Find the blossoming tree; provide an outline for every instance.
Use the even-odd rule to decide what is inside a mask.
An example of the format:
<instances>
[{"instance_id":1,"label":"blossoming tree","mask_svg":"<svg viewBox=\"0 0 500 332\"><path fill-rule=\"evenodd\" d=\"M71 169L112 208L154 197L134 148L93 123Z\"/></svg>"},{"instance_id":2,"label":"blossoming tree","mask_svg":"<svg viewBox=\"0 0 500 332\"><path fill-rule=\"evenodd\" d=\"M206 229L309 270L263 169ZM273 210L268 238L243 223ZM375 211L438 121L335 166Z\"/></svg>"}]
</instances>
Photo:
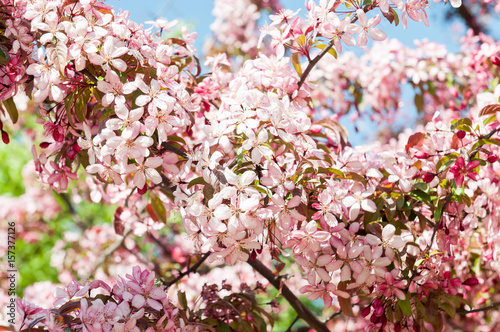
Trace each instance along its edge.
<instances>
[{"instance_id":1,"label":"blossoming tree","mask_svg":"<svg viewBox=\"0 0 500 332\"><path fill-rule=\"evenodd\" d=\"M408 18L427 25L428 0L307 1L303 15L282 7L277 0L216 1L213 42L208 46L204 73L193 44L197 35L182 27L181 37L164 36L177 22L155 21L153 31L128 20L128 12L117 12L98 0L0 0L0 72L1 130L3 143L8 144L17 123L35 114L44 136L32 146L33 161L25 172L67 201L87 198L100 205L115 204L113 225L90 226L76 214L72 218L81 232L68 234L54 247L53 264L60 269L60 287L41 304L18 298L17 327L9 330L36 331L271 331L277 317L269 312L287 303L301 320L315 330L440 331L458 327L492 331L500 329L500 204L499 191L500 69L500 44L466 19L460 0L449 1L473 28L462 40L462 52L451 55L443 45L420 41L413 50L392 40L378 27L382 19L406 27ZM402 85L412 85L421 123L394 136L381 133L379 141L353 148L339 119L348 114L354 119L368 115L374 121L387 122L401 114ZM18 221L26 236L37 230L25 216L36 212L50 219L53 195L32 181L24 199L47 203L28 209L9 200L2 219ZM370 39L378 42L360 58L345 50L350 47L366 48ZM257 22L262 11L268 11L271 23L258 29ZM498 0L472 3L499 11ZM315 312L298 295L305 296L323 307ZM76 186L68 197L67 191L73 181Z\"/></svg>"}]
</instances>

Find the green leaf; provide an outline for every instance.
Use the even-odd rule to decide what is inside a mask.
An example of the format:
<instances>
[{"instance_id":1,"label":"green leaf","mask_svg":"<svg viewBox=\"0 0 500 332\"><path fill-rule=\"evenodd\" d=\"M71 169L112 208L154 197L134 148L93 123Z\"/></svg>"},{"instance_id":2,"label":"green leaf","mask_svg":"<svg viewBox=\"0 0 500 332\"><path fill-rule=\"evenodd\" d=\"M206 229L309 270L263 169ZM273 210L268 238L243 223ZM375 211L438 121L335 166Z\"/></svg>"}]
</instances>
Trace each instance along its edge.
<instances>
[{"instance_id":1,"label":"green leaf","mask_svg":"<svg viewBox=\"0 0 500 332\"><path fill-rule=\"evenodd\" d=\"M424 99L423 95L421 94L415 94L414 101L416 107L418 112L421 113L423 111Z\"/></svg>"},{"instance_id":2,"label":"green leaf","mask_svg":"<svg viewBox=\"0 0 500 332\"><path fill-rule=\"evenodd\" d=\"M217 327L220 332L231 332L231 329L228 324L227 324L223 322L219 322Z\"/></svg>"},{"instance_id":3,"label":"green leaf","mask_svg":"<svg viewBox=\"0 0 500 332\"><path fill-rule=\"evenodd\" d=\"M166 210L164 204L156 194L152 194L151 197L151 204L154 212L159 219L160 222L165 223L167 218L166 215Z\"/></svg>"},{"instance_id":4,"label":"green leaf","mask_svg":"<svg viewBox=\"0 0 500 332\"><path fill-rule=\"evenodd\" d=\"M178 302L182 309L187 310L188 304L187 305L187 300L185 292L181 291L180 291L177 293L178 297Z\"/></svg>"},{"instance_id":5,"label":"green leaf","mask_svg":"<svg viewBox=\"0 0 500 332\"><path fill-rule=\"evenodd\" d=\"M407 298L404 300L397 299L398 306L402 309L401 310L406 317L410 317L411 313L411 303L409 299Z\"/></svg>"},{"instance_id":6,"label":"green leaf","mask_svg":"<svg viewBox=\"0 0 500 332\"><path fill-rule=\"evenodd\" d=\"M337 54L336 50L332 47L331 47L328 52L329 53L336 58L337 58ZM328 46L324 44L319 44L314 46L320 49L324 49Z\"/></svg>"},{"instance_id":7,"label":"green leaf","mask_svg":"<svg viewBox=\"0 0 500 332\"><path fill-rule=\"evenodd\" d=\"M0 66L4 66L8 64L10 61L11 60L9 55L8 51L5 46L1 45L0 46Z\"/></svg>"},{"instance_id":8,"label":"green leaf","mask_svg":"<svg viewBox=\"0 0 500 332\"><path fill-rule=\"evenodd\" d=\"M463 119L454 120L452 121L451 130L454 131L455 131L459 126L464 125L468 126L469 128L472 127L473 124L471 119L467 118L461 118ZM458 130L462 130L464 129L460 129Z\"/></svg>"},{"instance_id":9,"label":"green leaf","mask_svg":"<svg viewBox=\"0 0 500 332\"><path fill-rule=\"evenodd\" d=\"M205 185L206 183L206 181L202 178L204 177L198 177L190 181L188 185L188 189L194 186L195 185Z\"/></svg>"},{"instance_id":10,"label":"green leaf","mask_svg":"<svg viewBox=\"0 0 500 332\"><path fill-rule=\"evenodd\" d=\"M434 219L435 223L439 223L442 213L442 209L444 205L444 202L443 204L439 204L436 208L434 212Z\"/></svg>"},{"instance_id":11,"label":"green leaf","mask_svg":"<svg viewBox=\"0 0 500 332\"><path fill-rule=\"evenodd\" d=\"M454 318L456 314L456 310L451 304L444 302L440 304L439 307L447 313L452 319Z\"/></svg>"},{"instance_id":12,"label":"green leaf","mask_svg":"<svg viewBox=\"0 0 500 332\"><path fill-rule=\"evenodd\" d=\"M292 62L293 65L299 77L303 76L302 75L302 71L300 61L300 53L296 52L298 53L293 53L291 58Z\"/></svg>"},{"instance_id":13,"label":"green leaf","mask_svg":"<svg viewBox=\"0 0 500 332\"><path fill-rule=\"evenodd\" d=\"M452 153L450 154L445 156L438 161L435 169L436 173L438 173L442 171L458 158L460 156L456 153Z\"/></svg>"},{"instance_id":14,"label":"green leaf","mask_svg":"<svg viewBox=\"0 0 500 332\"><path fill-rule=\"evenodd\" d=\"M390 8L394 15L394 20L395 26L398 26L399 24L399 17L397 12L392 8Z\"/></svg>"},{"instance_id":15,"label":"green leaf","mask_svg":"<svg viewBox=\"0 0 500 332\"><path fill-rule=\"evenodd\" d=\"M13 97L12 97L3 101L3 107L5 108L9 115L13 123L16 123L18 119L19 115L17 108L13 99Z\"/></svg>"}]
</instances>

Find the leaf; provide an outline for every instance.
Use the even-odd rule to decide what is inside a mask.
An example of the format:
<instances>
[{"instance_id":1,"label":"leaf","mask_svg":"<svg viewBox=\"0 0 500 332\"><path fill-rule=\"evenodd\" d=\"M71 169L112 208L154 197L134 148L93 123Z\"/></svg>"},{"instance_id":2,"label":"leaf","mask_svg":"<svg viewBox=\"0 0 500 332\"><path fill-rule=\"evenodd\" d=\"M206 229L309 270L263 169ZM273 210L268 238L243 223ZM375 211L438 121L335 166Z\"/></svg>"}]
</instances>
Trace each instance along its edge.
<instances>
[{"instance_id":1,"label":"leaf","mask_svg":"<svg viewBox=\"0 0 500 332\"><path fill-rule=\"evenodd\" d=\"M291 58L292 62L293 65L299 77L303 76L302 75L302 71L300 61L300 53L296 52L298 53L293 53Z\"/></svg>"},{"instance_id":2,"label":"leaf","mask_svg":"<svg viewBox=\"0 0 500 332\"><path fill-rule=\"evenodd\" d=\"M205 185L206 183L206 181L202 178L204 177L199 177L190 181L188 185L188 189L194 186L195 185Z\"/></svg>"},{"instance_id":3,"label":"leaf","mask_svg":"<svg viewBox=\"0 0 500 332\"><path fill-rule=\"evenodd\" d=\"M459 126L464 125L468 126L469 128L472 127L473 124L471 119L467 118L463 118L461 119L453 120L452 122L451 129L453 132L456 128L457 130ZM460 129L458 130L462 130L464 129Z\"/></svg>"},{"instance_id":4,"label":"leaf","mask_svg":"<svg viewBox=\"0 0 500 332\"><path fill-rule=\"evenodd\" d=\"M178 302L182 309L187 310L188 307L187 300L185 292L181 291L180 290L177 294L178 298Z\"/></svg>"},{"instance_id":5,"label":"leaf","mask_svg":"<svg viewBox=\"0 0 500 332\"><path fill-rule=\"evenodd\" d=\"M10 118L14 124L15 123L16 123L18 119L19 115L17 108L13 99L13 97L12 97L3 101L3 106L8 113Z\"/></svg>"},{"instance_id":6,"label":"leaf","mask_svg":"<svg viewBox=\"0 0 500 332\"><path fill-rule=\"evenodd\" d=\"M339 296L338 299L343 315L344 314L350 317L355 317L355 316L352 309L352 305L351 298L346 299ZM345 282L339 282L338 287L336 287L340 290L345 292L347 287Z\"/></svg>"},{"instance_id":7,"label":"leaf","mask_svg":"<svg viewBox=\"0 0 500 332\"><path fill-rule=\"evenodd\" d=\"M231 329L228 324L227 324L223 322L219 322L217 326L218 327L218 331L223 332L231 332Z\"/></svg>"},{"instance_id":8,"label":"leaf","mask_svg":"<svg viewBox=\"0 0 500 332\"><path fill-rule=\"evenodd\" d=\"M490 105L483 107L479 113L479 116L489 115L491 114L495 114L500 111L500 104L493 104L495 105Z\"/></svg>"},{"instance_id":9,"label":"leaf","mask_svg":"<svg viewBox=\"0 0 500 332\"><path fill-rule=\"evenodd\" d=\"M421 113L423 111L424 99L423 95L421 94L415 94L414 101L416 107L418 112Z\"/></svg>"},{"instance_id":10,"label":"leaf","mask_svg":"<svg viewBox=\"0 0 500 332\"><path fill-rule=\"evenodd\" d=\"M64 72L67 65L67 58L68 50L67 46L64 42L59 40L56 44L56 66L59 71L60 74L62 79L64 80Z\"/></svg>"},{"instance_id":11,"label":"leaf","mask_svg":"<svg viewBox=\"0 0 500 332\"><path fill-rule=\"evenodd\" d=\"M58 310L61 315L66 314L72 311L80 309L81 302L78 298L78 300L75 300L67 302L61 306Z\"/></svg>"},{"instance_id":12,"label":"leaf","mask_svg":"<svg viewBox=\"0 0 500 332\"><path fill-rule=\"evenodd\" d=\"M68 94L70 95L66 97L65 104L65 108L67 116L67 118L72 128L74 128L76 127L74 121L73 115L72 115L71 111L73 104L73 94Z\"/></svg>"},{"instance_id":13,"label":"leaf","mask_svg":"<svg viewBox=\"0 0 500 332\"><path fill-rule=\"evenodd\" d=\"M329 51L328 49L328 53L329 53L336 58L338 57L336 50L332 47L330 47ZM328 46L324 44L319 44L314 46L316 47L323 50L324 49Z\"/></svg>"},{"instance_id":14,"label":"leaf","mask_svg":"<svg viewBox=\"0 0 500 332\"><path fill-rule=\"evenodd\" d=\"M456 160L459 156L457 153L452 153L450 154L445 156L438 161L435 168L436 173L439 173L445 169L450 164ZM442 169L443 167L444 165L444 169Z\"/></svg>"},{"instance_id":15,"label":"leaf","mask_svg":"<svg viewBox=\"0 0 500 332\"><path fill-rule=\"evenodd\" d=\"M8 64L11 60L8 50L4 45L0 45L0 66L4 66Z\"/></svg>"},{"instance_id":16,"label":"leaf","mask_svg":"<svg viewBox=\"0 0 500 332\"><path fill-rule=\"evenodd\" d=\"M256 311L263 315L268 321L271 326L274 326L274 320L273 318L267 311L260 307L256 307L255 306L254 311Z\"/></svg>"},{"instance_id":17,"label":"leaf","mask_svg":"<svg viewBox=\"0 0 500 332\"><path fill-rule=\"evenodd\" d=\"M392 8L389 9L393 12L394 16L394 20L395 26L398 26L399 24L399 17L397 12Z\"/></svg>"},{"instance_id":18,"label":"leaf","mask_svg":"<svg viewBox=\"0 0 500 332\"><path fill-rule=\"evenodd\" d=\"M398 306L402 309L401 310L406 317L410 317L411 313L411 303L409 299L407 298L404 300L397 299Z\"/></svg>"},{"instance_id":19,"label":"leaf","mask_svg":"<svg viewBox=\"0 0 500 332\"><path fill-rule=\"evenodd\" d=\"M166 223L166 210L164 204L156 194L155 194L151 196L151 205L155 215L157 216L159 222Z\"/></svg>"},{"instance_id":20,"label":"leaf","mask_svg":"<svg viewBox=\"0 0 500 332\"><path fill-rule=\"evenodd\" d=\"M426 193L421 190L417 189L410 192L410 196L411 196L416 199L427 204L427 205L431 205L431 199L430 195Z\"/></svg>"},{"instance_id":21,"label":"leaf","mask_svg":"<svg viewBox=\"0 0 500 332\"><path fill-rule=\"evenodd\" d=\"M410 148L417 146L422 146L423 142L426 137L426 135L425 134L421 132L417 132L409 137L408 140L407 144L405 146L405 150L408 152Z\"/></svg>"},{"instance_id":22,"label":"leaf","mask_svg":"<svg viewBox=\"0 0 500 332\"><path fill-rule=\"evenodd\" d=\"M257 329L260 332L264 332L267 330L265 321L260 315L255 312L252 312L251 314L253 318L253 324Z\"/></svg>"},{"instance_id":23,"label":"leaf","mask_svg":"<svg viewBox=\"0 0 500 332\"><path fill-rule=\"evenodd\" d=\"M452 319L454 318L456 314L456 310L451 304L444 302L440 304L439 307L447 313Z\"/></svg>"}]
</instances>

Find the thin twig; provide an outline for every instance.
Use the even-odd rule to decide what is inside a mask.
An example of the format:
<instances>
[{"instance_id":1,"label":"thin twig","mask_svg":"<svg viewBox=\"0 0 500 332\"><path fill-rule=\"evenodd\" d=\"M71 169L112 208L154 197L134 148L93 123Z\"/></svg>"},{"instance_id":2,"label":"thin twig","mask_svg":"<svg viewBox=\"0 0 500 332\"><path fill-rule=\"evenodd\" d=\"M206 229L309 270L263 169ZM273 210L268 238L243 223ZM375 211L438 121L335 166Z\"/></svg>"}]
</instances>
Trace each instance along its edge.
<instances>
[{"instance_id":1,"label":"thin twig","mask_svg":"<svg viewBox=\"0 0 500 332\"><path fill-rule=\"evenodd\" d=\"M331 315L325 323L326 324L331 320L337 316L339 316L342 312L342 310L340 310L336 312Z\"/></svg>"},{"instance_id":2,"label":"thin twig","mask_svg":"<svg viewBox=\"0 0 500 332\"><path fill-rule=\"evenodd\" d=\"M131 228L125 232L125 233L122 238L122 239L116 242L110 246L101 254L96 262L92 267L91 269L88 277L89 277L94 274L98 267L104 263L108 257L109 257L117 250L122 246L124 242L127 237L131 232Z\"/></svg>"},{"instance_id":3,"label":"thin twig","mask_svg":"<svg viewBox=\"0 0 500 332\"><path fill-rule=\"evenodd\" d=\"M446 200L442 208L439 220L435 223L432 236L430 241L426 249L426 251L430 250L430 248L431 248L436 234L442 219L445 211L447 207L450 202L452 197L452 193L449 193L446 198Z\"/></svg>"},{"instance_id":4,"label":"thin twig","mask_svg":"<svg viewBox=\"0 0 500 332\"><path fill-rule=\"evenodd\" d=\"M500 306L500 302L496 302L491 305L487 307L476 309L470 310L466 310L458 311L455 313L463 315L471 313L479 312L488 310L494 308L498 306Z\"/></svg>"},{"instance_id":5,"label":"thin twig","mask_svg":"<svg viewBox=\"0 0 500 332\"><path fill-rule=\"evenodd\" d=\"M300 318L299 316L296 316L294 320L292 322L288 328L285 332L291 332L291 330L293 326Z\"/></svg>"},{"instance_id":6,"label":"thin twig","mask_svg":"<svg viewBox=\"0 0 500 332\"><path fill-rule=\"evenodd\" d=\"M322 51L311 60L306 68L303 72L299 81L297 91L300 90L301 86L303 85L307 77L316 64L321 60L321 58L325 56L334 45L335 39L332 39ZM354 15L351 20L351 24L355 23L358 19L358 15ZM366 12L368 11L368 7L365 7L364 11Z\"/></svg>"},{"instance_id":7,"label":"thin twig","mask_svg":"<svg viewBox=\"0 0 500 332\"><path fill-rule=\"evenodd\" d=\"M179 274L180 275L173 280L165 284L164 288L165 290L180 280L187 275L197 270L210 255L210 252L208 252L202 256L202 258L191 267L185 271Z\"/></svg>"},{"instance_id":8,"label":"thin twig","mask_svg":"<svg viewBox=\"0 0 500 332\"><path fill-rule=\"evenodd\" d=\"M329 330L324 323L323 323L301 302L291 290L287 287L279 276L277 276L269 269L258 260L253 260L249 259L247 262L258 272L272 284L276 289L280 290L282 296L286 299L296 312L298 316L302 319L318 332L329 332Z\"/></svg>"}]
</instances>

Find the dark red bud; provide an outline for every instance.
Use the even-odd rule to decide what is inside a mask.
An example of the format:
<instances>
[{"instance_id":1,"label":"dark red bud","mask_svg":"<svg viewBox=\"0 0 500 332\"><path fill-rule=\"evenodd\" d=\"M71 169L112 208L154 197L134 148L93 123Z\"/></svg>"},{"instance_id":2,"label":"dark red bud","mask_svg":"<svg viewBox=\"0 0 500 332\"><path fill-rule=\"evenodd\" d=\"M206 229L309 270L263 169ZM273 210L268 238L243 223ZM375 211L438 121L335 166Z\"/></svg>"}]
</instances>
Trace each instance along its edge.
<instances>
[{"instance_id":1,"label":"dark red bud","mask_svg":"<svg viewBox=\"0 0 500 332\"><path fill-rule=\"evenodd\" d=\"M421 159L427 159L429 156L429 154L425 152L421 151L417 151L414 155L416 158Z\"/></svg>"},{"instance_id":2,"label":"dark red bud","mask_svg":"<svg viewBox=\"0 0 500 332\"><path fill-rule=\"evenodd\" d=\"M434 180L435 174L427 172L422 175L422 177L423 181L427 183L428 183L432 182L433 178Z\"/></svg>"},{"instance_id":3,"label":"dark red bud","mask_svg":"<svg viewBox=\"0 0 500 332\"><path fill-rule=\"evenodd\" d=\"M490 163L496 163L494 162L498 161L498 156L497 156L493 154L492 154L488 156L487 161Z\"/></svg>"},{"instance_id":4,"label":"dark red bud","mask_svg":"<svg viewBox=\"0 0 500 332\"><path fill-rule=\"evenodd\" d=\"M145 184L143 188L138 188L138 192L140 195L144 195L148 190L148 186L146 185Z\"/></svg>"},{"instance_id":5,"label":"dark red bud","mask_svg":"<svg viewBox=\"0 0 500 332\"><path fill-rule=\"evenodd\" d=\"M249 322L253 322L253 320L254 320L252 315L251 314L247 314L246 316L246 320Z\"/></svg>"},{"instance_id":6,"label":"dark red bud","mask_svg":"<svg viewBox=\"0 0 500 332\"><path fill-rule=\"evenodd\" d=\"M79 144L75 142L72 147L73 150L77 153L79 153L81 151L81 147L78 145Z\"/></svg>"},{"instance_id":7,"label":"dark red bud","mask_svg":"<svg viewBox=\"0 0 500 332\"><path fill-rule=\"evenodd\" d=\"M252 261L256 260L257 256L257 254L255 250L252 250L250 257L250 258Z\"/></svg>"},{"instance_id":8,"label":"dark red bud","mask_svg":"<svg viewBox=\"0 0 500 332\"><path fill-rule=\"evenodd\" d=\"M263 250L261 247L260 249L256 249L257 253L260 254L261 254Z\"/></svg>"},{"instance_id":9,"label":"dark red bud","mask_svg":"<svg viewBox=\"0 0 500 332\"><path fill-rule=\"evenodd\" d=\"M45 149L48 147L50 147L48 146L52 143L47 142L43 142L39 144L40 148Z\"/></svg>"},{"instance_id":10,"label":"dark red bud","mask_svg":"<svg viewBox=\"0 0 500 332\"><path fill-rule=\"evenodd\" d=\"M369 306L365 308L364 308L361 313L362 317L366 318L370 313L371 311L371 307Z\"/></svg>"},{"instance_id":11,"label":"dark red bud","mask_svg":"<svg viewBox=\"0 0 500 332\"><path fill-rule=\"evenodd\" d=\"M8 133L2 130L1 132L2 138L3 143L5 144L9 144L10 140Z\"/></svg>"},{"instance_id":12,"label":"dark red bud","mask_svg":"<svg viewBox=\"0 0 500 332\"><path fill-rule=\"evenodd\" d=\"M463 139L466 135L465 131L460 130L457 132L457 136L459 139Z\"/></svg>"},{"instance_id":13,"label":"dark red bud","mask_svg":"<svg viewBox=\"0 0 500 332\"><path fill-rule=\"evenodd\" d=\"M465 280L462 284L465 285L470 286L474 286L479 284L479 280L475 277L471 278L469 278Z\"/></svg>"},{"instance_id":14,"label":"dark red bud","mask_svg":"<svg viewBox=\"0 0 500 332\"><path fill-rule=\"evenodd\" d=\"M497 66L500 66L500 58L496 56L495 57L494 55L490 57L490 59L492 63L493 64Z\"/></svg>"},{"instance_id":15,"label":"dark red bud","mask_svg":"<svg viewBox=\"0 0 500 332\"><path fill-rule=\"evenodd\" d=\"M74 160L77 154L77 152L73 150L69 150L66 154L67 158L70 160Z\"/></svg>"}]
</instances>

